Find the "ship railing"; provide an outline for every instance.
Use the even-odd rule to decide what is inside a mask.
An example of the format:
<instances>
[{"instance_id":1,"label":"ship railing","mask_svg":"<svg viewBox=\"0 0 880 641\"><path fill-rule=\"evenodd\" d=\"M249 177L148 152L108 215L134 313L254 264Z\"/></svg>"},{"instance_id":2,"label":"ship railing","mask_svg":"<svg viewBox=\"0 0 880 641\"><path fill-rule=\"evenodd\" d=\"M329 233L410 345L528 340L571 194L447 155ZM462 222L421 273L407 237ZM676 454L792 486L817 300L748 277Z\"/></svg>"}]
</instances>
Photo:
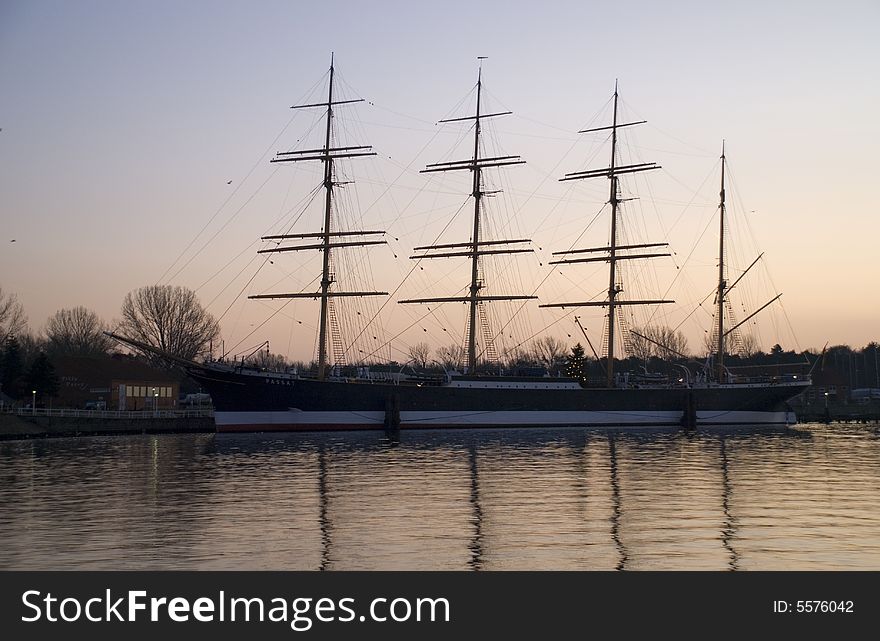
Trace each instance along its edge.
<instances>
[{"instance_id":1,"label":"ship railing","mask_svg":"<svg viewBox=\"0 0 880 641\"><path fill-rule=\"evenodd\" d=\"M732 376L730 382L736 384L769 384L771 385L783 383L811 383L811 379L810 375L798 374L784 374L782 375Z\"/></svg>"},{"instance_id":2,"label":"ship railing","mask_svg":"<svg viewBox=\"0 0 880 641\"><path fill-rule=\"evenodd\" d=\"M118 410L92 410L61 408L25 408L16 408L15 414L25 417L32 416L67 418L128 419L170 419L193 418L206 418L213 417L214 413L213 408L190 409L184 410L136 410L132 411Z\"/></svg>"}]
</instances>

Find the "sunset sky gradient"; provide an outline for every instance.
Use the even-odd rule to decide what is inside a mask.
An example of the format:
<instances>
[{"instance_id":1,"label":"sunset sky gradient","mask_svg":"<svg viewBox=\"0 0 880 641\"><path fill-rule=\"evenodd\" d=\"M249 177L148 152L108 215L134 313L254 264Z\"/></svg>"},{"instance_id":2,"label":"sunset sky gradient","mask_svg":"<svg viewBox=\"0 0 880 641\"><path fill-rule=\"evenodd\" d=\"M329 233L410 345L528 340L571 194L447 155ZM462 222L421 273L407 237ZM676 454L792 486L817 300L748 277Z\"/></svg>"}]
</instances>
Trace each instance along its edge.
<instances>
[{"instance_id":1,"label":"sunset sky gradient","mask_svg":"<svg viewBox=\"0 0 880 641\"><path fill-rule=\"evenodd\" d=\"M535 270L556 250L568 248L607 198L607 181L573 187L555 180L567 172L608 163L598 141L584 141L574 133L588 123L608 124L607 104L617 79L627 116L648 121L628 143L634 159L661 163L663 170L632 186L646 203L646 240L669 240L677 254L674 265L663 265L644 291L661 295L704 227L706 246L687 261L694 292L672 293L686 306L712 289L717 232L712 223L721 140L725 138L737 201L746 220L737 235L765 253L768 291L750 293L750 307L783 291L783 309L760 330L764 350L776 342L801 349L845 342L857 348L880 337L880 215L876 164L880 141L880 3L870 0L709 3L694 1L602 3L574 2L143 2L2 0L0 15L0 286L20 298L34 331L57 309L85 305L109 321L117 317L124 294L142 285L165 282L193 287L222 323L226 343L238 343L278 305L234 300L250 276L243 261L211 281L212 274L236 255L251 261L259 237L315 183L317 167L296 173L268 162L273 152L293 147L318 114L293 115L289 107L314 88L318 98L333 50L344 95L368 100L348 113L357 119L344 138L352 144L373 144L380 157L351 172L372 177L356 201L369 212L363 224L386 225L395 242L377 252L376 285L391 291L408 269L412 246L433 240L416 218L421 211L445 222L467 192L467 178L450 178L436 194L425 190L424 164L456 158L454 144L466 129L438 134L437 119L468 114L480 55L490 105L516 114L492 124L503 152L521 155L529 163L500 177L518 222L508 232L535 236ZM291 319L316 324L303 302L297 312L286 310L245 343L271 339L274 351L306 360L313 353L314 335L295 340L290 331ZM404 331L419 313L394 304L386 335L402 345L420 340L443 344L442 324ZM603 289L599 267L566 275L592 279L585 292ZM206 244L181 272L170 268L192 240L191 252ZM246 287L244 294L268 290L283 273ZM700 344L700 326L682 325L695 352ZM528 326L536 331L550 324L534 306ZM437 282L436 295L450 294L456 276ZM586 317L594 334L602 330L599 310ZM447 314L449 329L462 333L458 311ZM566 320L550 329L566 340L572 324ZM607 224L599 221L590 238L601 245ZM553 285L541 300L575 292ZM453 266L434 263L429 268L445 274ZM240 280L222 290L242 267Z\"/></svg>"}]
</instances>

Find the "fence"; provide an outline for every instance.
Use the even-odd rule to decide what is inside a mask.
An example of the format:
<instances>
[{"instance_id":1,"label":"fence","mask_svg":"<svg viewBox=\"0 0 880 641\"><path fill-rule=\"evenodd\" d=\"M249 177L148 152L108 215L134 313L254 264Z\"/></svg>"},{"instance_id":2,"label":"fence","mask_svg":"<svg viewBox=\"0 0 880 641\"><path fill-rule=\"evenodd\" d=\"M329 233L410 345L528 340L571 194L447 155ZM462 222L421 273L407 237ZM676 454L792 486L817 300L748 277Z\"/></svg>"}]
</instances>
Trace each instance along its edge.
<instances>
[{"instance_id":1,"label":"fence","mask_svg":"<svg viewBox=\"0 0 880 641\"><path fill-rule=\"evenodd\" d=\"M213 408L182 410L162 410L122 411L69 409L27 408L17 408L14 413L20 416L36 416L78 418L121 419L167 419L213 417Z\"/></svg>"}]
</instances>

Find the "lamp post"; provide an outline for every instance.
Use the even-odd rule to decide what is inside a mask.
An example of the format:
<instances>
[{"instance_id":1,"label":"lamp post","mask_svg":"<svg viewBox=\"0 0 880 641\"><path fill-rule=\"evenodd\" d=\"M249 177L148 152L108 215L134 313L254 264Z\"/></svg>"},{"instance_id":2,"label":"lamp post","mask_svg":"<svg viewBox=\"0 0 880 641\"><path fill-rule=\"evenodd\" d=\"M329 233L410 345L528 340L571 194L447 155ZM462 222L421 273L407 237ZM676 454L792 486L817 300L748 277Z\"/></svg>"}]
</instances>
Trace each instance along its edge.
<instances>
[{"instance_id":1,"label":"lamp post","mask_svg":"<svg viewBox=\"0 0 880 641\"><path fill-rule=\"evenodd\" d=\"M825 415L825 422L830 424L831 420L828 404L828 400L829 394L826 390L824 393Z\"/></svg>"},{"instance_id":2,"label":"lamp post","mask_svg":"<svg viewBox=\"0 0 880 641\"><path fill-rule=\"evenodd\" d=\"M158 393L157 389L154 386L152 389L153 393L154 403L154 415L157 415L158 411Z\"/></svg>"},{"instance_id":3,"label":"lamp post","mask_svg":"<svg viewBox=\"0 0 880 641\"><path fill-rule=\"evenodd\" d=\"M36 390L32 390L32 415L35 415L35 400Z\"/></svg>"}]
</instances>

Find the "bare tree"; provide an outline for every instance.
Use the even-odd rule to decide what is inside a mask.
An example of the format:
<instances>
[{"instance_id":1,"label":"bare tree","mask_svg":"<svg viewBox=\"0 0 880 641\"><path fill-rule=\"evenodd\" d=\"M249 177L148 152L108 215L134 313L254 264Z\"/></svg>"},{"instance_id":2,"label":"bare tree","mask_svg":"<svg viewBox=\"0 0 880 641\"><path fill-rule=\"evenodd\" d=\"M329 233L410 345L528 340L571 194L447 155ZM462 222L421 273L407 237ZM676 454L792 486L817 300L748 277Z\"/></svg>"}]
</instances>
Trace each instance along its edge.
<instances>
[{"instance_id":1,"label":"bare tree","mask_svg":"<svg viewBox=\"0 0 880 641\"><path fill-rule=\"evenodd\" d=\"M435 352L438 361L442 364L445 369L456 369L464 362L465 356L465 350L461 345L453 344L448 346L437 348Z\"/></svg>"},{"instance_id":2,"label":"bare tree","mask_svg":"<svg viewBox=\"0 0 880 641\"><path fill-rule=\"evenodd\" d=\"M713 334L713 331L704 331L703 340L704 355L710 355L715 353L717 349L717 340Z\"/></svg>"},{"instance_id":3,"label":"bare tree","mask_svg":"<svg viewBox=\"0 0 880 641\"><path fill-rule=\"evenodd\" d=\"M122 306L120 334L147 344L181 358L192 360L205 352L210 342L219 340L220 332L219 323L201 305L193 291L183 287L166 285L155 285L142 287L126 295Z\"/></svg>"},{"instance_id":4,"label":"bare tree","mask_svg":"<svg viewBox=\"0 0 880 641\"><path fill-rule=\"evenodd\" d=\"M653 326L635 329L632 333L632 355L644 360L655 357L667 360L679 358L688 355L688 347L687 340L683 333L666 326Z\"/></svg>"},{"instance_id":5,"label":"bare tree","mask_svg":"<svg viewBox=\"0 0 880 641\"><path fill-rule=\"evenodd\" d=\"M552 336L545 336L537 340L532 345L532 351L534 359L550 371L557 370L561 367L565 360L568 350L564 342L559 339Z\"/></svg>"},{"instance_id":6,"label":"bare tree","mask_svg":"<svg viewBox=\"0 0 880 641\"><path fill-rule=\"evenodd\" d=\"M17 337L24 363L32 363L40 353L46 351L47 344L44 338L33 334L29 331L22 331Z\"/></svg>"},{"instance_id":7,"label":"bare tree","mask_svg":"<svg viewBox=\"0 0 880 641\"><path fill-rule=\"evenodd\" d=\"M741 337L741 343L739 353L745 358L751 358L758 354L761 350L759 342L755 335L751 333L743 333Z\"/></svg>"},{"instance_id":8,"label":"bare tree","mask_svg":"<svg viewBox=\"0 0 880 641\"><path fill-rule=\"evenodd\" d=\"M247 357L246 362L251 365L263 369L277 371L284 371L288 366L287 360L283 355L272 353L262 349L248 358Z\"/></svg>"},{"instance_id":9,"label":"bare tree","mask_svg":"<svg viewBox=\"0 0 880 641\"><path fill-rule=\"evenodd\" d=\"M16 336L24 332L27 326L27 318L24 313L23 307L14 293L5 293L0 286L0 340L9 335Z\"/></svg>"},{"instance_id":10,"label":"bare tree","mask_svg":"<svg viewBox=\"0 0 880 641\"><path fill-rule=\"evenodd\" d=\"M430 355L431 349L427 342L419 342L409 347L408 354L409 358L418 366L424 369L427 365Z\"/></svg>"},{"instance_id":11,"label":"bare tree","mask_svg":"<svg viewBox=\"0 0 880 641\"><path fill-rule=\"evenodd\" d=\"M658 351L657 356L665 360L680 358L684 356L689 356L689 349L687 340L684 334L667 326L663 326L655 328L652 338L657 342Z\"/></svg>"},{"instance_id":12,"label":"bare tree","mask_svg":"<svg viewBox=\"0 0 880 641\"><path fill-rule=\"evenodd\" d=\"M647 335L647 328L640 327L633 329L630 333L630 339L629 355L634 357L642 361L646 361L655 354L656 346L649 341Z\"/></svg>"},{"instance_id":13,"label":"bare tree","mask_svg":"<svg viewBox=\"0 0 880 641\"><path fill-rule=\"evenodd\" d=\"M761 351L760 346L757 340L753 335L744 333L741 335L737 329L734 333L726 334L724 341L724 350L725 354L738 354L744 357L749 358ZM703 340L703 346L706 354L715 354L718 348L717 333L717 326L711 330L704 333Z\"/></svg>"},{"instance_id":14,"label":"bare tree","mask_svg":"<svg viewBox=\"0 0 880 641\"><path fill-rule=\"evenodd\" d=\"M47 344L47 351L53 355L75 355L82 356L106 354L110 349L112 343L104 333L106 325L96 313L81 306L70 309L62 309L56 312L47 322L45 333Z\"/></svg>"},{"instance_id":15,"label":"bare tree","mask_svg":"<svg viewBox=\"0 0 880 641\"><path fill-rule=\"evenodd\" d=\"M508 351L505 351L502 356L502 363L504 367L512 369L517 367L531 364L532 359L530 354L526 350L520 349L518 346Z\"/></svg>"}]
</instances>

